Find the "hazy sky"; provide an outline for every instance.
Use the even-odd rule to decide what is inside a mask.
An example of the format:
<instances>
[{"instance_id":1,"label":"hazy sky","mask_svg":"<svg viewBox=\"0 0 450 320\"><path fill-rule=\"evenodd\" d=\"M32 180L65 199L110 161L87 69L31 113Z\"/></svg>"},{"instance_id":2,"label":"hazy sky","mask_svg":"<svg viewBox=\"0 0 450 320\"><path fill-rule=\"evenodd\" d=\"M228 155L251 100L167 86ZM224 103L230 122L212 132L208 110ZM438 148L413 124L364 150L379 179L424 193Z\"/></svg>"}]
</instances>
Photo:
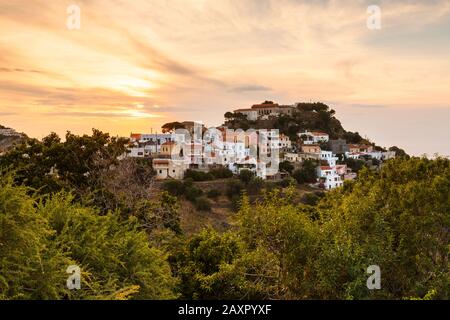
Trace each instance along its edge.
<instances>
[{"instance_id":1,"label":"hazy sky","mask_svg":"<svg viewBox=\"0 0 450 320\"><path fill-rule=\"evenodd\" d=\"M156 131L165 122L179 120L200 120L209 125L221 125L225 111L267 100L288 104L300 101L324 101L333 108L347 130L357 131L384 146L397 145L414 154L450 154L450 0L410 1L366 1L344 0L328 1L272 0L94 0L62 1L0 0L0 123L40 138L52 131L62 134L67 130L77 133L89 132L94 127L116 134L127 135L131 132ZM76 3L81 9L81 30L70 30L66 27L67 7ZM381 30L369 30L366 24L368 7L371 3L381 7Z\"/></svg>"}]
</instances>

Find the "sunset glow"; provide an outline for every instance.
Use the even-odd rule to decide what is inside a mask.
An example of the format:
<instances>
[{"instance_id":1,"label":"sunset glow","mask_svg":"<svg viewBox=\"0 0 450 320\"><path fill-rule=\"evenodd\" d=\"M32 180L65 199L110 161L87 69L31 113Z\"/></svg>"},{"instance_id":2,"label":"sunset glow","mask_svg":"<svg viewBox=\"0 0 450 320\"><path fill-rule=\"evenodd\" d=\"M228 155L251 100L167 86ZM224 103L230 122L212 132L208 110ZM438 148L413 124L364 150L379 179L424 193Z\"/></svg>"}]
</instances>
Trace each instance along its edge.
<instances>
[{"instance_id":1,"label":"sunset glow","mask_svg":"<svg viewBox=\"0 0 450 320\"><path fill-rule=\"evenodd\" d=\"M302 101L323 101L335 109L345 128L365 134L383 146L400 145L413 154L434 153L449 155L450 81L450 2L446 0L436 1L376 1L382 10L382 29L374 31L366 28L367 8L373 1L345 1L197 0L76 1L0 1L0 123L39 138L53 131L63 135L68 130L78 133L88 133L94 127L114 134L127 135L132 132L160 130L162 123L179 120L198 120L210 125L221 125L225 111L238 107L245 107L268 99L287 104ZM81 30L70 30L66 27L67 7L75 2L81 9Z\"/></svg>"}]
</instances>

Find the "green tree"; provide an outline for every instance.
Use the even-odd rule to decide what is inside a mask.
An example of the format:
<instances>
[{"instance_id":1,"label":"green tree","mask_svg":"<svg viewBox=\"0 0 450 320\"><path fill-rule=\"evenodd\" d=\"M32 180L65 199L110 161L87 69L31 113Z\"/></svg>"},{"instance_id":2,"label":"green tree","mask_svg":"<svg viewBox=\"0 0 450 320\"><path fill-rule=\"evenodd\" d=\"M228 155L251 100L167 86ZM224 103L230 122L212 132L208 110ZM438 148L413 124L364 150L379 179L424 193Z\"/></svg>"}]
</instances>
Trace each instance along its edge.
<instances>
[{"instance_id":1,"label":"green tree","mask_svg":"<svg viewBox=\"0 0 450 320\"><path fill-rule=\"evenodd\" d=\"M12 185L12 178L0 181L0 270L0 297L4 299L121 299L125 298L148 299L167 299L176 297L174 290L176 282L172 276L164 253L150 245L147 234L142 229L136 218L122 220L119 213L111 213L101 216L96 209L73 203L74 197L63 192L45 198L32 196L25 187L16 187ZM82 289L71 291L66 288L67 267L71 265L78 265L82 271Z\"/></svg>"},{"instance_id":2,"label":"green tree","mask_svg":"<svg viewBox=\"0 0 450 320\"><path fill-rule=\"evenodd\" d=\"M316 182L317 178L317 176L316 169L317 165L313 160L307 159L302 163L303 164L301 168L294 171L292 175L294 179L296 179L299 184Z\"/></svg>"},{"instance_id":3,"label":"green tree","mask_svg":"<svg viewBox=\"0 0 450 320\"><path fill-rule=\"evenodd\" d=\"M239 179L246 185L248 185L251 180L252 180L255 175L252 171L245 169L244 169L239 172Z\"/></svg>"},{"instance_id":4,"label":"green tree","mask_svg":"<svg viewBox=\"0 0 450 320\"><path fill-rule=\"evenodd\" d=\"M233 285L234 275L225 280L221 275L221 269L232 263L235 258L239 255L240 249L240 245L238 239L231 233L219 234L215 231L210 229L206 229L201 232L193 236L177 248L172 254L172 265L175 275L181 279L179 286L179 290L183 299L220 299L235 298L236 294Z\"/></svg>"},{"instance_id":5,"label":"green tree","mask_svg":"<svg viewBox=\"0 0 450 320\"><path fill-rule=\"evenodd\" d=\"M293 164L291 162L287 161L283 161L279 163L279 170L282 172L287 172L291 174L293 172L294 168Z\"/></svg>"}]
</instances>

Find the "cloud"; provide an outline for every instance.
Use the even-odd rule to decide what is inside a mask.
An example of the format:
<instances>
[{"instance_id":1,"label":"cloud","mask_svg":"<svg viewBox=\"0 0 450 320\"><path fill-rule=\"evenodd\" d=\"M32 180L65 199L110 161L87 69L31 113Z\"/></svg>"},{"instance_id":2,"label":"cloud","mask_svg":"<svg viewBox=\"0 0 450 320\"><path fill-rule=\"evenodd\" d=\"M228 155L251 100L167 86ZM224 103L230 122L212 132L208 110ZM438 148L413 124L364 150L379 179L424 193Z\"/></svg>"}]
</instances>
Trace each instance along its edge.
<instances>
[{"instance_id":1,"label":"cloud","mask_svg":"<svg viewBox=\"0 0 450 320\"><path fill-rule=\"evenodd\" d=\"M424 106L441 106L449 102L450 65L448 59L450 44L446 39L450 22L450 2L443 0L376 1L382 9L382 30L372 31L366 27L367 7L374 1L332 0L309 1L303 0L186 0L118 1L98 0L80 1L82 23L79 31L69 31L65 26L67 2L0 0L1 15L0 20L0 111L3 115L13 110L18 119L28 118L27 129L37 134L70 125L82 128L99 124L111 125L110 131L129 132L137 123L132 115L148 115L140 124L142 128L155 127L159 118L150 118L152 114L180 120L187 118L201 120L210 124L220 124L225 111L236 106L243 106L267 99L288 103L296 101L336 101L338 106L383 112L387 109L408 108L414 103ZM51 114L66 117L64 122ZM349 129L361 123L349 123ZM39 119L46 124L37 125Z\"/></svg>"},{"instance_id":2,"label":"cloud","mask_svg":"<svg viewBox=\"0 0 450 320\"><path fill-rule=\"evenodd\" d=\"M250 92L267 91L271 91L272 89L268 87L264 86L256 85L245 85L243 86L235 87L229 90L231 92Z\"/></svg>"},{"instance_id":3,"label":"cloud","mask_svg":"<svg viewBox=\"0 0 450 320\"><path fill-rule=\"evenodd\" d=\"M9 72L32 73L44 74L45 73L44 71L36 70L29 70L18 68L10 68L0 67L0 72Z\"/></svg>"}]
</instances>

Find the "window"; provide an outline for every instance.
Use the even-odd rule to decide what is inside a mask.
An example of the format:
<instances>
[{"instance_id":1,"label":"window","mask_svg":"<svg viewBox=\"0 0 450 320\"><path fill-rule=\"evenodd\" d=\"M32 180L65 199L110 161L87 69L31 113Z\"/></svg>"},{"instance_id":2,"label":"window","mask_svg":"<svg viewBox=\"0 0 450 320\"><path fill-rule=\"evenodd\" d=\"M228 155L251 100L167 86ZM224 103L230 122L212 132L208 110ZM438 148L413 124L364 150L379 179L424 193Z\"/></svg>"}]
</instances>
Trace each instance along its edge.
<instances>
[{"instance_id":1,"label":"window","mask_svg":"<svg viewBox=\"0 0 450 320\"><path fill-rule=\"evenodd\" d=\"M162 174L162 170L159 170L159 173Z\"/></svg>"}]
</instances>

